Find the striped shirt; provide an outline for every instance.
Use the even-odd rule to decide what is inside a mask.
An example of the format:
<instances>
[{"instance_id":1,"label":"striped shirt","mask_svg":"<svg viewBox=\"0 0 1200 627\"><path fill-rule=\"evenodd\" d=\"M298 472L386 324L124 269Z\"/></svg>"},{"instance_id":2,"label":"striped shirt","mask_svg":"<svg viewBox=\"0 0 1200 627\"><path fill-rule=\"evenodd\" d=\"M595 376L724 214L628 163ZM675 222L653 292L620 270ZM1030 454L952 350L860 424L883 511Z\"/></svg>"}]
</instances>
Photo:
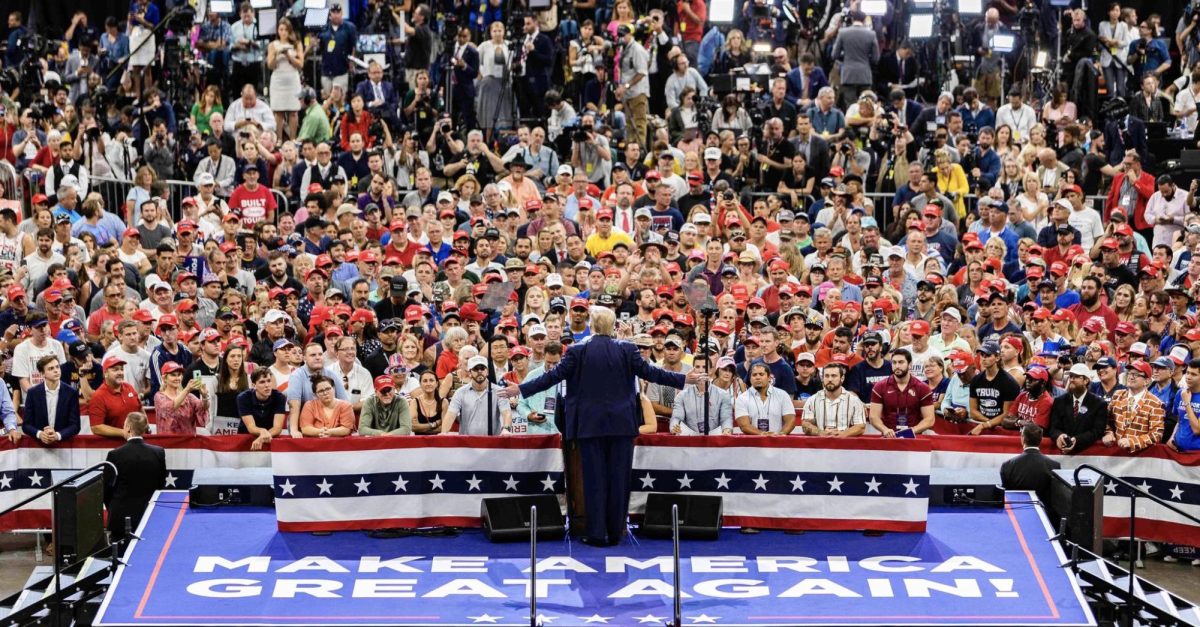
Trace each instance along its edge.
<instances>
[{"instance_id":1,"label":"striped shirt","mask_svg":"<svg viewBox=\"0 0 1200 627\"><path fill-rule=\"evenodd\" d=\"M836 399L830 399L827 392L823 390L807 399L804 406L803 421L814 423L821 432L831 428L839 432L844 431L855 425L865 424L865 406L857 396L842 389Z\"/></svg>"}]
</instances>

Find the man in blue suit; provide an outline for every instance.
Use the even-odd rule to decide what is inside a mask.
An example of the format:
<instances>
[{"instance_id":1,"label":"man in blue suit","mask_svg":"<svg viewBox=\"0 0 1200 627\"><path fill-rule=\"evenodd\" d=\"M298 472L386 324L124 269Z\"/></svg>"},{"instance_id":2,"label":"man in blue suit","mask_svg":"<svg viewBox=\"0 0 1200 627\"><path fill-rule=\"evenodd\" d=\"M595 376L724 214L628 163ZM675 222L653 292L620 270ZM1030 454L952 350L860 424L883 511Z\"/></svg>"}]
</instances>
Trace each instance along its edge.
<instances>
[{"instance_id":1,"label":"man in blue suit","mask_svg":"<svg viewBox=\"0 0 1200 627\"><path fill-rule=\"evenodd\" d=\"M32 386L27 390L24 405L24 421L21 427L25 434L36 439L46 446L51 446L70 439L80 432L80 407L78 390L62 381L61 366L57 357L50 355L42 358L37 362L36 366L43 379L42 383Z\"/></svg>"},{"instance_id":2,"label":"man in blue suit","mask_svg":"<svg viewBox=\"0 0 1200 627\"><path fill-rule=\"evenodd\" d=\"M634 444L642 420L636 382L637 378L679 389L707 379L701 371L693 370L686 375L660 369L644 361L633 343L619 341L614 338L615 314L611 309L596 307L591 310L591 336L585 342L572 346L559 364L541 376L520 385L510 384L502 393L503 397L531 396L566 381L567 389L564 405L565 439L578 441L582 465L584 497L587 519L585 543L597 546L612 546L619 542L625 529L630 489Z\"/></svg>"},{"instance_id":3,"label":"man in blue suit","mask_svg":"<svg viewBox=\"0 0 1200 627\"><path fill-rule=\"evenodd\" d=\"M367 80L360 82L354 91L363 98L364 106L375 118L384 120L390 124L397 122L399 101L396 91L391 82L383 80L384 72L382 67L377 61L373 61L368 65Z\"/></svg>"},{"instance_id":4,"label":"man in blue suit","mask_svg":"<svg viewBox=\"0 0 1200 627\"><path fill-rule=\"evenodd\" d=\"M471 30L465 26L459 28L451 59L453 76L451 93L452 97L452 110L460 128L476 128L475 102L476 96L475 79L479 73L479 55L475 46L471 41Z\"/></svg>"}]
</instances>

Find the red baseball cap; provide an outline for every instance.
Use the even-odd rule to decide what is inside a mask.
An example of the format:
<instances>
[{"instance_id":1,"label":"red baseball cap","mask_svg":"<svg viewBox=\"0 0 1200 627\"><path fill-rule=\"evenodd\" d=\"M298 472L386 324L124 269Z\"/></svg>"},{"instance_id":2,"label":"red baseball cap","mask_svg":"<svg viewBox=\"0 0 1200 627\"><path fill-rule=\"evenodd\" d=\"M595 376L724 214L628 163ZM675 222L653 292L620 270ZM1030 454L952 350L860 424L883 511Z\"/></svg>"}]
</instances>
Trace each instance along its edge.
<instances>
[{"instance_id":1,"label":"red baseball cap","mask_svg":"<svg viewBox=\"0 0 1200 627\"><path fill-rule=\"evenodd\" d=\"M25 290L19 285L14 284L8 288L7 293L7 299L10 301L14 300L18 298L23 298L27 295Z\"/></svg>"},{"instance_id":2,"label":"red baseball cap","mask_svg":"<svg viewBox=\"0 0 1200 627\"><path fill-rule=\"evenodd\" d=\"M167 361L162 365L161 370L161 374L164 375L184 370L183 366L177 362L173 361Z\"/></svg>"},{"instance_id":3,"label":"red baseball cap","mask_svg":"<svg viewBox=\"0 0 1200 627\"><path fill-rule=\"evenodd\" d=\"M126 363L126 361L115 355L111 355L103 360L102 365L105 370L119 366L124 366Z\"/></svg>"},{"instance_id":4,"label":"red baseball cap","mask_svg":"<svg viewBox=\"0 0 1200 627\"><path fill-rule=\"evenodd\" d=\"M485 313L481 312L475 303L468 302L461 306L458 311L459 315L462 319L476 322L483 321L487 317Z\"/></svg>"},{"instance_id":5,"label":"red baseball cap","mask_svg":"<svg viewBox=\"0 0 1200 627\"><path fill-rule=\"evenodd\" d=\"M1068 274L1069 270L1068 266L1064 263L1060 261L1056 261L1051 264L1050 269L1050 274L1057 276L1065 276Z\"/></svg>"},{"instance_id":6,"label":"red baseball cap","mask_svg":"<svg viewBox=\"0 0 1200 627\"><path fill-rule=\"evenodd\" d=\"M142 309L138 309L133 312L132 319L139 322L148 323L155 321L154 320L153 316L148 310Z\"/></svg>"},{"instance_id":7,"label":"red baseball cap","mask_svg":"<svg viewBox=\"0 0 1200 627\"><path fill-rule=\"evenodd\" d=\"M579 297L575 297L571 302L570 309L574 310L579 309L587 310L590 306L590 302L587 298Z\"/></svg>"},{"instance_id":8,"label":"red baseball cap","mask_svg":"<svg viewBox=\"0 0 1200 627\"><path fill-rule=\"evenodd\" d=\"M122 235L123 238L128 237L138 237L140 240L140 233L137 228L130 227L125 230Z\"/></svg>"},{"instance_id":9,"label":"red baseball cap","mask_svg":"<svg viewBox=\"0 0 1200 627\"><path fill-rule=\"evenodd\" d=\"M1153 371L1151 365L1143 361L1138 361L1128 365L1127 367L1129 371L1136 371L1148 378L1152 377Z\"/></svg>"},{"instance_id":10,"label":"red baseball cap","mask_svg":"<svg viewBox=\"0 0 1200 627\"><path fill-rule=\"evenodd\" d=\"M1039 307L1032 313L1032 317L1037 320L1043 320L1050 319L1053 315L1051 311L1044 307Z\"/></svg>"},{"instance_id":11,"label":"red baseball cap","mask_svg":"<svg viewBox=\"0 0 1200 627\"><path fill-rule=\"evenodd\" d=\"M396 386L393 377L390 375L382 375L374 378L374 388L377 394L386 389L395 389Z\"/></svg>"},{"instance_id":12,"label":"red baseball cap","mask_svg":"<svg viewBox=\"0 0 1200 627\"><path fill-rule=\"evenodd\" d=\"M1098 317L1092 317L1083 323L1082 328L1090 332L1098 334L1102 333L1106 330L1104 320Z\"/></svg>"},{"instance_id":13,"label":"red baseball cap","mask_svg":"<svg viewBox=\"0 0 1200 627\"><path fill-rule=\"evenodd\" d=\"M416 323L422 320L424 314L421 307L418 305L410 305L405 309L404 316L405 321L411 324Z\"/></svg>"},{"instance_id":14,"label":"red baseball cap","mask_svg":"<svg viewBox=\"0 0 1200 627\"><path fill-rule=\"evenodd\" d=\"M161 332L164 327L178 328L179 324L177 316L174 314L166 314L161 316L157 325L158 332Z\"/></svg>"},{"instance_id":15,"label":"red baseball cap","mask_svg":"<svg viewBox=\"0 0 1200 627\"><path fill-rule=\"evenodd\" d=\"M1049 373L1047 369L1043 367L1035 367L1027 369L1027 376L1044 382L1049 382Z\"/></svg>"},{"instance_id":16,"label":"red baseball cap","mask_svg":"<svg viewBox=\"0 0 1200 627\"><path fill-rule=\"evenodd\" d=\"M926 320L916 320L911 323L910 330L911 334L918 337L924 337L929 335L932 326Z\"/></svg>"},{"instance_id":17,"label":"red baseball cap","mask_svg":"<svg viewBox=\"0 0 1200 627\"><path fill-rule=\"evenodd\" d=\"M1136 333L1136 327L1131 323L1127 321L1121 321L1114 327L1114 333L1120 335L1128 335Z\"/></svg>"}]
</instances>

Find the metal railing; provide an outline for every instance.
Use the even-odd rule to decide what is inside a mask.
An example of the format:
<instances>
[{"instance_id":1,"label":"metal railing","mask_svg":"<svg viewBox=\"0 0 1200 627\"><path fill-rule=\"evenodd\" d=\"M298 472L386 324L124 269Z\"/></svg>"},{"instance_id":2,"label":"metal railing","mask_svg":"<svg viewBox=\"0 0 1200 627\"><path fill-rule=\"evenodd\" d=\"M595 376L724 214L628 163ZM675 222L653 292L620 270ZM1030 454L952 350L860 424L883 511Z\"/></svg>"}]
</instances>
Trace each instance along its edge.
<instances>
[{"instance_id":1,"label":"metal railing","mask_svg":"<svg viewBox=\"0 0 1200 627\"><path fill-rule=\"evenodd\" d=\"M1200 518L1193 516L1170 502L1147 491L1117 476L1089 464L1083 464L1074 469L1074 482L1076 486L1084 485L1081 481L1081 473L1085 470L1093 472L1123 487L1129 491L1129 530L1128 571L1129 575L1127 595L1131 598L1135 598L1135 584L1137 579L1134 575L1136 564L1140 552L1137 548L1136 527L1137 512L1136 507L1138 497L1147 499L1195 523L1200 524ZM1124 618L1123 625L1132 626L1135 617L1131 608Z\"/></svg>"}]
</instances>

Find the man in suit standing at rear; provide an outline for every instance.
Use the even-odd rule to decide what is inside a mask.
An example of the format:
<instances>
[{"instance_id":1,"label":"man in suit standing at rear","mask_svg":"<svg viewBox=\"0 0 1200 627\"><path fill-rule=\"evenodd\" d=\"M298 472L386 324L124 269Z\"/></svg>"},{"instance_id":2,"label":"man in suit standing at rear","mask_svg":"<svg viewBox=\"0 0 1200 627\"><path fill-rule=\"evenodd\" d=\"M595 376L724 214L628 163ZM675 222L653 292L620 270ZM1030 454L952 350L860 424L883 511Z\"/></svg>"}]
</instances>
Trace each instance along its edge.
<instances>
[{"instance_id":1,"label":"man in suit standing at rear","mask_svg":"<svg viewBox=\"0 0 1200 627\"><path fill-rule=\"evenodd\" d=\"M503 397L529 396L548 389L563 381L568 384L564 404L565 439L578 441L581 456L585 507L587 518L585 544L597 546L612 546L619 543L626 527L635 438L643 421L637 389L637 378L678 389L706 380L706 375L695 369L686 374L666 371L646 362L632 343L615 339L615 313L610 308L592 307L590 317L591 336L586 341L571 347L558 365L544 374L521 385L511 384L501 393Z\"/></svg>"},{"instance_id":2,"label":"man in suit standing at rear","mask_svg":"<svg viewBox=\"0 0 1200 627\"><path fill-rule=\"evenodd\" d=\"M107 461L113 465L105 467L105 504L108 511L108 527L113 543L126 537L126 518L130 519L129 529L136 529L155 491L164 489L167 473L164 448L145 443L143 436L148 430L147 416L140 412L131 412L126 418L124 424L125 445L108 452Z\"/></svg>"},{"instance_id":3,"label":"man in suit standing at rear","mask_svg":"<svg viewBox=\"0 0 1200 627\"><path fill-rule=\"evenodd\" d=\"M79 390L61 381L61 365L57 356L47 355L38 360L36 367L43 378L43 382L28 389L25 396L22 430L28 436L36 439L46 446L54 446L77 435L80 430Z\"/></svg>"},{"instance_id":4,"label":"man in suit standing at rear","mask_svg":"<svg viewBox=\"0 0 1200 627\"><path fill-rule=\"evenodd\" d=\"M859 96L863 90L870 89L873 83L873 68L880 60L880 50L877 37L874 30L865 26L866 16L860 11L850 11L851 25L839 31L832 50L832 57L841 61L840 78L841 82L839 107L844 111L852 104L858 101Z\"/></svg>"},{"instance_id":5,"label":"man in suit standing at rear","mask_svg":"<svg viewBox=\"0 0 1200 627\"><path fill-rule=\"evenodd\" d=\"M1026 423L1021 432L1024 449L1021 454L1004 462L1001 467L1001 485L1007 490L1034 490L1043 504L1049 503L1049 494L1053 471L1060 469L1060 463L1043 455L1038 448L1043 436L1043 429L1034 423Z\"/></svg>"}]
</instances>

